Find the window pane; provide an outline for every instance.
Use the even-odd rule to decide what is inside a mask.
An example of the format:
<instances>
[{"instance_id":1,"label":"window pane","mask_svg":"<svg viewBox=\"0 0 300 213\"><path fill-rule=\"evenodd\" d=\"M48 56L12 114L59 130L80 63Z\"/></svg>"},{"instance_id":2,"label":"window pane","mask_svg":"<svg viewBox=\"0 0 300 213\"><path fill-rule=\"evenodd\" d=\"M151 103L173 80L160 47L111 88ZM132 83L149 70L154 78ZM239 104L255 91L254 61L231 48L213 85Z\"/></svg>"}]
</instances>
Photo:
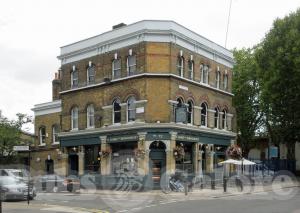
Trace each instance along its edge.
<instances>
[{"instance_id":1,"label":"window pane","mask_svg":"<svg viewBox=\"0 0 300 213\"><path fill-rule=\"evenodd\" d=\"M95 77L95 68L96 67L92 66L88 68L88 83L94 83Z\"/></svg>"}]
</instances>

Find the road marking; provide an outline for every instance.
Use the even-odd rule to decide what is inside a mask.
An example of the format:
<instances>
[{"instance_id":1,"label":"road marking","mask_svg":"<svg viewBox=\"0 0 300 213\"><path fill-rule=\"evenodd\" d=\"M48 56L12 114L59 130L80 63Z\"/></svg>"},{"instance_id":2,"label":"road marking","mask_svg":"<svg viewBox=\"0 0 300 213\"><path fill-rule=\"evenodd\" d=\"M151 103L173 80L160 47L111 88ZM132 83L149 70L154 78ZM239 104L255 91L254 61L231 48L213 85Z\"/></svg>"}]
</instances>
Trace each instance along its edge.
<instances>
[{"instance_id":1,"label":"road marking","mask_svg":"<svg viewBox=\"0 0 300 213\"><path fill-rule=\"evenodd\" d=\"M148 205L144 207L146 208L158 206L155 204L151 204L153 205Z\"/></svg>"},{"instance_id":2,"label":"road marking","mask_svg":"<svg viewBox=\"0 0 300 213\"><path fill-rule=\"evenodd\" d=\"M130 210L121 210L119 211L118 212L118 213L127 212Z\"/></svg>"}]
</instances>

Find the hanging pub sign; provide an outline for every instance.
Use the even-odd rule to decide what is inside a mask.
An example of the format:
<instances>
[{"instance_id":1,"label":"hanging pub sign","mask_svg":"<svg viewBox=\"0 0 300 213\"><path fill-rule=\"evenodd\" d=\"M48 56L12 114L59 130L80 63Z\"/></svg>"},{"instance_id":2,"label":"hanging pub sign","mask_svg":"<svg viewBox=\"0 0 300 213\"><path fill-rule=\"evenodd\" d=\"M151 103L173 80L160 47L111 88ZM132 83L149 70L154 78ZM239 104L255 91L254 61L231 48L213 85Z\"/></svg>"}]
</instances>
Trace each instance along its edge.
<instances>
[{"instance_id":1,"label":"hanging pub sign","mask_svg":"<svg viewBox=\"0 0 300 213\"><path fill-rule=\"evenodd\" d=\"M176 107L175 112L175 121L178 123L186 123L187 121L187 108L185 107Z\"/></svg>"}]
</instances>

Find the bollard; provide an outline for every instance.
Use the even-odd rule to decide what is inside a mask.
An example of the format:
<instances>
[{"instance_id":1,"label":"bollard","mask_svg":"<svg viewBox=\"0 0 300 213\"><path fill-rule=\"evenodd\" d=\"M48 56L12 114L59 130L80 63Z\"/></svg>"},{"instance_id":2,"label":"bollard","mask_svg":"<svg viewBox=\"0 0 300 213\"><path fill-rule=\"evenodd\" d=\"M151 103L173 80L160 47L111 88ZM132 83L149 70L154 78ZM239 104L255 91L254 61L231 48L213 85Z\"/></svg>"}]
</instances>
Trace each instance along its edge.
<instances>
[{"instance_id":1,"label":"bollard","mask_svg":"<svg viewBox=\"0 0 300 213\"><path fill-rule=\"evenodd\" d=\"M217 189L215 187L215 173L211 173L211 189L213 190Z\"/></svg>"},{"instance_id":2,"label":"bollard","mask_svg":"<svg viewBox=\"0 0 300 213\"><path fill-rule=\"evenodd\" d=\"M185 196L189 195L188 194L188 182L186 180L184 184Z\"/></svg>"},{"instance_id":3,"label":"bollard","mask_svg":"<svg viewBox=\"0 0 300 213\"><path fill-rule=\"evenodd\" d=\"M223 180L223 184L224 192L227 192L227 179L224 175Z\"/></svg>"},{"instance_id":4,"label":"bollard","mask_svg":"<svg viewBox=\"0 0 300 213\"><path fill-rule=\"evenodd\" d=\"M2 183L0 183L0 213L2 213Z\"/></svg>"}]
</instances>

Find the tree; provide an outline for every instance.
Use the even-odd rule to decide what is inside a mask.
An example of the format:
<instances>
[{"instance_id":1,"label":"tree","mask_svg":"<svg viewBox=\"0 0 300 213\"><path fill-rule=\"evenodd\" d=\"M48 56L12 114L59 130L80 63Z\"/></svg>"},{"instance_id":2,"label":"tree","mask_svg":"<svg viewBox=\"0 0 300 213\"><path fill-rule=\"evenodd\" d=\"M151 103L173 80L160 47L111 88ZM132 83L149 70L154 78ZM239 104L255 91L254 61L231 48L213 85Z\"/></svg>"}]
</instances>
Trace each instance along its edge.
<instances>
[{"instance_id":1,"label":"tree","mask_svg":"<svg viewBox=\"0 0 300 213\"><path fill-rule=\"evenodd\" d=\"M265 116L265 123L268 131L271 136L274 143L286 143L288 148L288 159L295 159L295 143L300 137L300 59L299 55L300 51L300 10L297 11L281 19L277 19L273 24L273 26L260 45L256 53L256 58L259 68L259 79L261 90L262 110Z\"/></svg>"},{"instance_id":2,"label":"tree","mask_svg":"<svg viewBox=\"0 0 300 213\"><path fill-rule=\"evenodd\" d=\"M16 121L12 120L10 120L2 116L0 118L0 161L1 163L5 163L10 162L13 158L14 157L13 146L19 145L21 141L20 139L22 126L26 123L31 122L31 118L24 114L18 113L17 115L17 119Z\"/></svg>"},{"instance_id":3,"label":"tree","mask_svg":"<svg viewBox=\"0 0 300 213\"><path fill-rule=\"evenodd\" d=\"M235 95L233 98L233 104L236 109L237 117L237 121L238 141L241 147L243 152L243 156L247 156L249 152L253 142L253 138L256 132L260 128L262 117L259 108L259 96L260 90L258 82L257 73L258 67L255 58L254 49L246 49L236 50L236 48L233 52L236 64L233 68L233 92Z\"/></svg>"}]
</instances>

